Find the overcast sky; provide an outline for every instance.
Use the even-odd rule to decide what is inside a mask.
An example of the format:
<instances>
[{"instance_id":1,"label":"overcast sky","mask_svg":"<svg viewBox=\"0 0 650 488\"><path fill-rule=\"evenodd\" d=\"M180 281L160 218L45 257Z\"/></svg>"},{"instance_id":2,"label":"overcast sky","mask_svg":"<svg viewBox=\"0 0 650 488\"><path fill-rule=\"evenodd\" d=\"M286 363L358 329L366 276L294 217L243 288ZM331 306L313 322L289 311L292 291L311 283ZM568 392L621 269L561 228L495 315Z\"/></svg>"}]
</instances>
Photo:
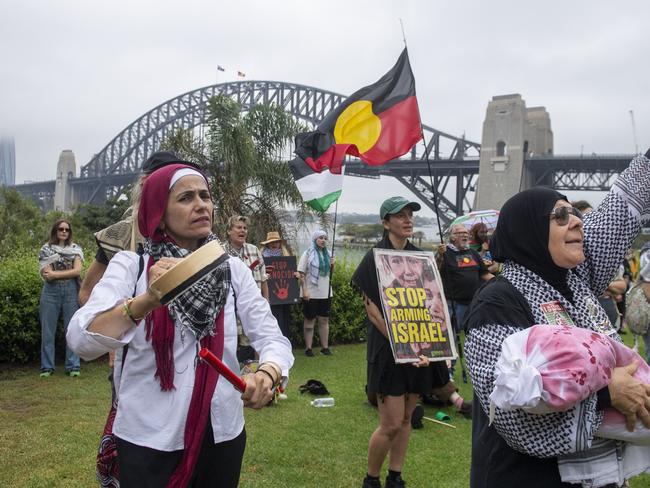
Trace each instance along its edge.
<instances>
[{"instance_id":1,"label":"overcast sky","mask_svg":"<svg viewBox=\"0 0 650 488\"><path fill-rule=\"evenodd\" d=\"M529 106L545 106L550 113L556 154L603 153L632 153L635 147L629 110L634 110L639 150L650 147L650 3L641 1L557 0L531 1L345 0L176 1L0 0L0 135L15 137L17 181L54 179L57 159L62 149L73 149L79 168L130 123L159 104L179 94L217 82L217 65L227 68L218 81L236 80L236 70L245 71L247 80L277 80L304 84L348 95L363 86L372 83L391 67L403 48L399 20L403 19L424 124L480 143L486 105L493 95L520 93ZM379 181L347 178L338 211L376 212L384 197L409 192L391 178Z\"/></svg>"}]
</instances>

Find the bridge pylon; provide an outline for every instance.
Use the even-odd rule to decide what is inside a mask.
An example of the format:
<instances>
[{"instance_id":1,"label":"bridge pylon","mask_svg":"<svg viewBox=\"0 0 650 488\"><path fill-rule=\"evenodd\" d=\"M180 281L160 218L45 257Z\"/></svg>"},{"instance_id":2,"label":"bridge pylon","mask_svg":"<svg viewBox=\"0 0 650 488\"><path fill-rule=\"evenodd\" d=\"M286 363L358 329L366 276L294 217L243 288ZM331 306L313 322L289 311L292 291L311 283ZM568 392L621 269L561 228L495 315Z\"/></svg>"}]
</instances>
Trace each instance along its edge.
<instances>
[{"instance_id":1,"label":"bridge pylon","mask_svg":"<svg viewBox=\"0 0 650 488\"><path fill-rule=\"evenodd\" d=\"M71 179L76 178L76 162L74 154L71 150L63 150L60 155L57 165L57 174L55 186L54 203L54 209L66 212L71 211L75 202L73 186L69 183Z\"/></svg>"},{"instance_id":2,"label":"bridge pylon","mask_svg":"<svg viewBox=\"0 0 650 488\"><path fill-rule=\"evenodd\" d=\"M525 102L519 94L494 96L488 104L483 129L479 168L480 175L474 208L478 210L487 209L500 209L504 202L514 194L533 185L534 179L525 162L526 158L532 155L544 155L551 156L553 152L553 135L550 122L550 116L544 107L533 107L527 108Z\"/></svg>"}]
</instances>

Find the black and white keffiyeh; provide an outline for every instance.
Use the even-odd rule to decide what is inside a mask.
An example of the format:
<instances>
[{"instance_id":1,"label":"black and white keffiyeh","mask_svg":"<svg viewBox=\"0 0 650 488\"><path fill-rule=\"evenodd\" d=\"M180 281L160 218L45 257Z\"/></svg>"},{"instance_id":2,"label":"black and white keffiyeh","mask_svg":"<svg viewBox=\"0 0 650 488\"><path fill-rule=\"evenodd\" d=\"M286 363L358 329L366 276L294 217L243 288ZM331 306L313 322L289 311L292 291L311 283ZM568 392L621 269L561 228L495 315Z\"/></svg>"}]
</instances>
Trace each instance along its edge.
<instances>
[{"instance_id":1,"label":"black and white keffiyeh","mask_svg":"<svg viewBox=\"0 0 650 488\"><path fill-rule=\"evenodd\" d=\"M181 324L181 335L188 329L193 333L198 341L206 336L215 334L215 320L225 304L231 285L230 263L226 260L172 301L167 306L173 318ZM187 257L191 252L171 242L164 242L152 243L150 239L146 239L144 246L145 253L150 255L156 261L163 257L182 258ZM218 239L212 232L204 241L202 245Z\"/></svg>"},{"instance_id":2,"label":"black and white keffiyeh","mask_svg":"<svg viewBox=\"0 0 650 488\"><path fill-rule=\"evenodd\" d=\"M597 299L614 277L624 255L640 228L640 221L650 208L650 160L639 155L620 176L598 209L585 217L584 263L567 273L565 282L571 292L563 294L534 272L512 261L506 261L500 278L480 291L472 304L466 324L469 328L465 350L475 392L484 414L489 410L489 396L494 386L494 369L506 337L530 325L549 323L540 305L551 302L559 302L569 315L575 326L607 334L620 341ZM595 434L602 421L602 411L597 408L597 398L595 394L567 411L538 415L519 410L503 411L497 408L493 426L510 448L535 458L556 458L562 481L576 483L584 487L620 485L628 478L648 469L650 455L647 447L596 438Z\"/></svg>"},{"instance_id":3,"label":"black and white keffiyeh","mask_svg":"<svg viewBox=\"0 0 650 488\"><path fill-rule=\"evenodd\" d=\"M72 269L76 257L80 258L83 263L84 259L83 250L77 244L73 243L68 246L61 246L49 243L42 246L39 252L39 271L42 271L46 267L51 265L55 271L67 270Z\"/></svg>"}]
</instances>

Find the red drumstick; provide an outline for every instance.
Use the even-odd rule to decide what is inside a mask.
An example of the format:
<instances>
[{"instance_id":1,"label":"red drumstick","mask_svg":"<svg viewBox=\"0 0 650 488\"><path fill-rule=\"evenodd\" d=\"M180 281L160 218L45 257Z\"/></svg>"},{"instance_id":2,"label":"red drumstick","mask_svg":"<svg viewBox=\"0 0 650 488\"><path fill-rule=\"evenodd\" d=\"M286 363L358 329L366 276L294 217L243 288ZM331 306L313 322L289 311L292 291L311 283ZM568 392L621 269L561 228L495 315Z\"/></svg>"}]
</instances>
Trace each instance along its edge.
<instances>
[{"instance_id":1,"label":"red drumstick","mask_svg":"<svg viewBox=\"0 0 650 488\"><path fill-rule=\"evenodd\" d=\"M244 380L234 372L208 349L206 348L201 348L199 352L199 357L208 363L238 390L243 393L246 388L246 384Z\"/></svg>"}]
</instances>

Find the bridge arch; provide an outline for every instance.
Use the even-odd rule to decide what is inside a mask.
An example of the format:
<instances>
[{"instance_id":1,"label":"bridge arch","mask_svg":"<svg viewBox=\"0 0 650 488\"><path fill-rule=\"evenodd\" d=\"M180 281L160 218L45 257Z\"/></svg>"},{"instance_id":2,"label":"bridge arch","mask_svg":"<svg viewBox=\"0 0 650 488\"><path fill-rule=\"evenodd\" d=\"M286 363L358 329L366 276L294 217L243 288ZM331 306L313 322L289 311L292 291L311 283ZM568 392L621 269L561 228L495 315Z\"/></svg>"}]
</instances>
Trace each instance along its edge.
<instances>
[{"instance_id":1,"label":"bridge arch","mask_svg":"<svg viewBox=\"0 0 650 488\"><path fill-rule=\"evenodd\" d=\"M209 99L220 94L229 97L241 105L245 111L258 104L275 104L296 118L313 126L317 125L328 113L342 103L347 97L343 95L314 87L285 82L271 81L237 81L211 85L187 92L162 103L135 120L119 133L81 169L80 178L85 180L83 201L96 202L105 199L110 181L117 183L131 180L148 156L157 150L166 136L179 129L192 129L206 122L206 110ZM423 124L426 146L421 144L415 147L407 158L421 161L428 154L432 160L448 159L461 161L467 155L478 157L480 144L450 135ZM417 192L415 181L408 178L403 183Z\"/></svg>"}]
</instances>

